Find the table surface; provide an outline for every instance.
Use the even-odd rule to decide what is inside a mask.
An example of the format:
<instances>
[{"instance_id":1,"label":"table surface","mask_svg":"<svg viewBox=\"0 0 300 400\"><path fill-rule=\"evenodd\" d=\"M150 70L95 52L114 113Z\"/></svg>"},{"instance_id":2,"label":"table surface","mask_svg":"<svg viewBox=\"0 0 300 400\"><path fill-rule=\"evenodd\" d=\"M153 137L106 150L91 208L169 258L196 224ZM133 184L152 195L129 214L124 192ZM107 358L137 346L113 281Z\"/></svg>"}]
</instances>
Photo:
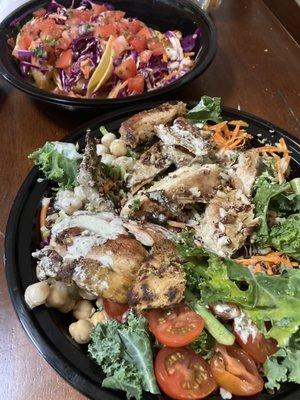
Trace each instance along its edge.
<instances>
[{"instance_id":1,"label":"table surface","mask_svg":"<svg viewBox=\"0 0 300 400\"><path fill-rule=\"evenodd\" d=\"M299 119L300 101L300 49L297 44L261 0L224 0L221 7L212 13L218 32L218 50L217 55L211 66L200 78L176 94L173 98L198 100L202 94L222 97L223 104L253 113L274 123L300 138L300 123ZM28 154L48 140L59 140L82 121L82 116L51 109L32 100L28 97L0 80L0 134L1 138L0 155L0 175L2 191L0 195L0 237L2 254L6 221L14 197L20 185L31 167L31 163L27 158ZM20 326L9 299L4 274L4 268L0 268L0 374L1 378L0 399L10 400L45 399L49 400L70 399L78 400L85 398L64 381L40 356Z\"/></svg>"}]
</instances>

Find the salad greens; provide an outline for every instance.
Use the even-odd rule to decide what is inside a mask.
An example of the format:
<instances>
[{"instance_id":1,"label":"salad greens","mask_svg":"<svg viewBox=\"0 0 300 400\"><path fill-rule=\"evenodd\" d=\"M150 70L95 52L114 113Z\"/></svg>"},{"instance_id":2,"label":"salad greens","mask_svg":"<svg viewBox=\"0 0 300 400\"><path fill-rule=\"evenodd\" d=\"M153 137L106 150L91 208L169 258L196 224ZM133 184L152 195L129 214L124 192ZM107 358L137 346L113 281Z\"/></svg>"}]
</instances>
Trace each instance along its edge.
<instances>
[{"instance_id":1,"label":"salad greens","mask_svg":"<svg viewBox=\"0 0 300 400\"><path fill-rule=\"evenodd\" d=\"M300 365L299 361L300 357L300 350L292 348L280 348L274 355L270 356L264 364L263 369L264 373L267 378L266 388L272 390L280 388L280 384L284 382L292 382L300 384Z\"/></svg>"},{"instance_id":2,"label":"salad greens","mask_svg":"<svg viewBox=\"0 0 300 400\"><path fill-rule=\"evenodd\" d=\"M199 104L189 111L187 115L189 119L193 120L193 122L198 123L205 123L208 121L212 121L216 123L222 121L221 115L221 98L217 97L202 96Z\"/></svg>"},{"instance_id":3,"label":"salad greens","mask_svg":"<svg viewBox=\"0 0 300 400\"><path fill-rule=\"evenodd\" d=\"M295 259L300 261L300 213L289 216L279 225L274 225L271 229L269 237L269 244L278 250L283 252L289 256Z\"/></svg>"},{"instance_id":4,"label":"salad greens","mask_svg":"<svg viewBox=\"0 0 300 400\"><path fill-rule=\"evenodd\" d=\"M31 154L29 156L44 174L49 179L57 182L59 187L65 189L71 189L75 187L81 158L82 160L82 155L78 153L75 145L71 143L55 142L46 142L44 146Z\"/></svg>"},{"instance_id":5,"label":"salad greens","mask_svg":"<svg viewBox=\"0 0 300 400\"><path fill-rule=\"evenodd\" d=\"M102 382L102 386L113 389L117 389L125 391L128 399L133 397L138 400L142 399L142 390L158 395L159 392L154 375L153 366L153 359L146 321L143 317L138 317L130 312L127 324L121 324L111 319L103 324L97 324L91 335L92 340L89 346L89 352L101 367L107 376Z\"/></svg>"}]
</instances>

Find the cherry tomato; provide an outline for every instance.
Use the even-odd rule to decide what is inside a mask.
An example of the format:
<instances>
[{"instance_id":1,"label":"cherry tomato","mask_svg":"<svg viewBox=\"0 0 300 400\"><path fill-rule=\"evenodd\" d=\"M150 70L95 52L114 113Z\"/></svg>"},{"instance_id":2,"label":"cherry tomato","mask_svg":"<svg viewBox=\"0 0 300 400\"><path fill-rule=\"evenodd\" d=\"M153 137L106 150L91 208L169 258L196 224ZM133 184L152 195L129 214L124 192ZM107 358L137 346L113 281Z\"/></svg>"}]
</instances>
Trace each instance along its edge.
<instances>
[{"instance_id":1,"label":"cherry tomato","mask_svg":"<svg viewBox=\"0 0 300 400\"><path fill-rule=\"evenodd\" d=\"M103 305L104 309L108 316L120 322L122 322L122 316L128 311L129 307L129 305L115 302L112 301L107 299L103 299Z\"/></svg>"},{"instance_id":2,"label":"cherry tomato","mask_svg":"<svg viewBox=\"0 0 300 400\"><path fill-rule=\"evenodd\" d=\"M139 53L143 52L142 51L147 49L147 39L144 37L139 37L141 38L135 37L134 38L130 40L130 45Z\"/></svg>"},{"instance_id":3,"label":"cherry tomato","mask_svg":"<svg viewBox=\"0 0 300 400\"><path fill-rule=\"evenodd\" d=\"M128 58L121 64L115 68L115 74L120 78L124 80L128 79L135 76L137 72L136 65L133 59L132 58Z\"/></svg>"},{"instance_id":4,"label":"cherry tomato","mask_svg":"<svg viewBox=\"0 0 300 400\"><path fill-rule=\"evenodd\" d=\"M19 40L19 45L22 50L28 50L33 40L33 39L32 35L24 33L25 34L21 34Z\"/></svg>"},{"instance_id":5,"label":"cherry tomato","mask_svg":"<svg viewBox=\"0 0 300 400\"><path fill-rule=\"evenodd\" d=\"M176 348L171 348L165 347L159 351L155 360L155 375L159 386L167 395L174 399L179 400L201 399L207 396L216 389L216 384L213 378L209 366L202 357L186 347Z\"/></svg>"},{"instance_id":6,"label":"cherry tomato","mask_svg":"<svg viewBox=\"0 0 300 400\"><path fill-rule=\"evenodd\" d=\"M194 341L201 333L204 327L204 320L187 306L183 304L180 304L169 309L160 309L152 310L148 313L149 329L155 336L160 343L170 347L182 347Z\"/></svg>"},{"instance_id":7,"label":"cherry tomato","mask_svg":"<svg viewBox=\"0 0 300 400\"><path fill-rule=\"evenodd\" d=\"M143 93L145 84L144 77L141 75L136 75L135 77L131 78L128 79L128 89L129 93L135 92L137 94Z\"/></svg>"},{"instance_id":8,"label":"cherry tomato","mask_svg":"<svg viewBox=\"0 0 300 400\"><path fill-rule=\"evenodd\" d=\"M104 38L108 38L111 36L117 36L117 30L115 25L113 24L109 24L101 26L96 26L94 31L95 35L95 36L99 36Z\"/></svg>"},{"instance_id":9,"label":"cherry tomato","mask_svg":"<svg viewBox=\"0 0 300 400\"><path fill-rule=\"evenodd\" d=\"M71 49L69 49L67 50L62 52L56 62L56 63L55 67L65 69L71 66L72 62L72 58L73 54Z\"/></svg>"},{"instance_id":10,"label":"cherry tomato","mask_svg":"<svg viewBox=\"0 0 300 400\"><path fill-rule=\"evenodd\" d=\"M233 327L235 336L236 336L236 340L240 347L248 353L256 362L263 363L267 360L267 357L273 354L278 350L277 346L277 342L273 339L266 339L263 334L257 331L254 337L250 334L245 343L243 339L239 329L234 321ZM253 329L256 329L255 325Z\"/></svg>"},{"instance_id":11,"label":"cherry tomato","mask_svg":"<svg viewBox=\"0 0 300 400\"><path fill-rule=\"evenodd\" d=\"M213 376L218 385L233 394L239 396L251 396L261 392L264 386L264 382L259 374L254 361L249 356L249 355L237 346L225 346L218 344L215 349L215 353L211 359L210 364Z\"/></svg>"},{"instance_id":12,"label":"cherry tomato","mask_svg":"<svg viewBox=\"0 0 300 400\"><path fill-rule=\"evenodd\" d=\"M163 45L158 39L154 38L148 40L148 49L152 51L154 56L158 56L164 54L165 50Z\"/></svg>"}]
</instances>

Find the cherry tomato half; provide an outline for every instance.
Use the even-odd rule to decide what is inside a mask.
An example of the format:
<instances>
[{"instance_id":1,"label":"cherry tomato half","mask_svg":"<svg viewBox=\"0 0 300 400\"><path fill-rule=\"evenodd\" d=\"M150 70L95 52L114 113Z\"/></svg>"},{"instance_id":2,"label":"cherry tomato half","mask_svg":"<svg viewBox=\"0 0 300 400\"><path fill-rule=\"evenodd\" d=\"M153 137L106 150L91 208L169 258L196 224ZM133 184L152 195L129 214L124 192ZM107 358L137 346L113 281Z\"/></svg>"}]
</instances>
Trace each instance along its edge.
<instances>
[{"instance_id":1,"label":"cherry tomato half","mask_svg":"<svg viewBox=\"0 0 300 400\"><path fill-rule=\"evenodd\" d=\"M174 399L179 400L201 399L207 396L216 389L216 384L213 378L209 366L202 357L186 347L176 348L171 348L165 347L159 351L155 360L155 375L159 386L167 395Z\"/></svg>"},{"instance_id":2,"label":"cherry tomato half","mask_svg":"<svg viewBox=\"0 0 300 400\"><path fill-rule=\"evenodd\" d=\"M169 309L161 309L151 310L148 314L149 328L159 342L170 347L182 347L194 341L200 334L204 327L204 320L187 306L183 304L180 304Z\"/></svg>"},{"instance_id":3,"label":"cherry tomato half","mask_svg":"<svg viewBox=\"0 0 300 400\"><path fill-rule=\"evenodd\" d=\"M124 322L122 320L123 315L127 312L129 308L128 304L124 304L111 301L112 300L104 299L103 297L103 306L105 311L109 317L114 319L120 322Z\"/></svg>"},{"instance_id":4,"label":"cherry tomato half","mask_svg":"<svg viewBox=\"0 0 300 400\"><path fill-rule=\"evenodd\" d=\"M264 386L264 383L258 372L255 362L249 357L249 355L237 346L225 346L218 344L215 349L215 353L210 361L210 365L213 377L219 386L235 395L242 396L251 396L262 391Z\"/></svg>"},{"instance_id":5,"label":"cherry tomato half","mask_svg":"<svg viewBox=\"0 0 300 400\"><path fill-rule=\"evenodd\" d=\"M135 76L137 72L136 64L132 58L128 58L115 68L115 74L120 78L124 80L126 80L130 78Z\"/></svg>"},{"instance_id":6,"label":"cherry tomato half","mask_svg":"<svg viewBox=\"0 0 300 400\"><path fill-rule=\"evenodd\" d=\"M277 342L273 339L266 339L263 334L257 331L254 336L251 333L246 340L243 337L239 328L235 321L233 326L235 337L236 335L236 341L242 349L246 351L256 362L263 363L267 360L267 357L273 354L278 350L277 346ZM257 330L253 323L253 331Z\"/></svg>"}]
</instances>

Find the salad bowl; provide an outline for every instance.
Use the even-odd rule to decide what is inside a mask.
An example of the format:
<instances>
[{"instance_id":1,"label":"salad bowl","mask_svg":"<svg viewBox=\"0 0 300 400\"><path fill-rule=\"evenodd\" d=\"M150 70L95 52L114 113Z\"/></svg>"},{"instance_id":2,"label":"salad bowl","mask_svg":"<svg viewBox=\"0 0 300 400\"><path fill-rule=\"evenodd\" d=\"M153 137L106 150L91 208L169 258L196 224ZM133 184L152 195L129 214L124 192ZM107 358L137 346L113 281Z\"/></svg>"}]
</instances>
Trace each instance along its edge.
<instances>
[{"instance_id":1,"label":"salad bowl","mask_svg":"<svg viewBox=\"0 0 300 400\"><path fill-rule=\"evenodd\" d=\"M12 48L8 43L8 39L15 41L20 27L32 17L32 13L41 8L49 6L50 0L33 0L20 7L7 17L0 25L0 74L12 85L40 101L70 110L111 109L130 104L149 100L155 97L165 98L176 90L192 81L205 71L212 61L216 52L216 30L212 21L196 2L189 0L176 1L170 0L141 0L137 1L125 0L121 1L113 0L109 3L116 9L124 11L127 17L139 19L152 28L165 32L175 30L181 31L184 37L193 34L197 29L200 33L199 46L194 57L194 66L184 75L166 85L138 94L116 98L92 98L68 96L40 89L22 76L17 62L12 55ZM80 6L84 2L65 0L59 2L66 7L70 7L71 4L76 7Z\"/></svg>"},{"instance_id":2,"label":"salad bowl","mask_svg":"<svg viewBox=\"0 0 300 400\"><path fill-rule=\"evenodd\" d=\"M49 194L51 190L51 185L49 181L39 179L43 176L35 167L29 174L20 189L15 199L7 225L5 247L5 265L7 282L12 302L21 324L39 351L46 360L64 379L89 398L97 400L119 400L127 398L122 393L100 387L104 376L101 368L88 356L86 346L80 346L73 341L68 332L68 325L72 322L69 316L41 306L29 311L24 298L25 289L36 280L34 264L31 254L37 247L40 239L38 221L41 199ZM291 178L296 177L292 174L298 172L300 163L300 143L285 131L259 118L245 112L224 107L221 112L224 120L242 120L248 124L254 141L258 143L267 140L272 144L277 143L280 138L284 140L291 152L292 159L291 166L292 171ZM124 121L138 112L150 109L161 104L152 102L147 104L130 106L119 111L115 111L92 120L79 128L69 136L64 139L65 142L78 143L80 148L83 149L86 130L90 130L91 134L100 137L99 127L104 126L111 132L116 132ZM300 387L290 383L282 386L281 390L273 394L263 392L250 399L265 400L295 400L300 397ZM167 396L143 394L143 399L167 399ZM219 399L219 395L210 395L208 399ZM192 108L196 103L189 103L187 107ZM234 400L241 399L240 397L233 397Z\"/></svg>"}]
</instances>

